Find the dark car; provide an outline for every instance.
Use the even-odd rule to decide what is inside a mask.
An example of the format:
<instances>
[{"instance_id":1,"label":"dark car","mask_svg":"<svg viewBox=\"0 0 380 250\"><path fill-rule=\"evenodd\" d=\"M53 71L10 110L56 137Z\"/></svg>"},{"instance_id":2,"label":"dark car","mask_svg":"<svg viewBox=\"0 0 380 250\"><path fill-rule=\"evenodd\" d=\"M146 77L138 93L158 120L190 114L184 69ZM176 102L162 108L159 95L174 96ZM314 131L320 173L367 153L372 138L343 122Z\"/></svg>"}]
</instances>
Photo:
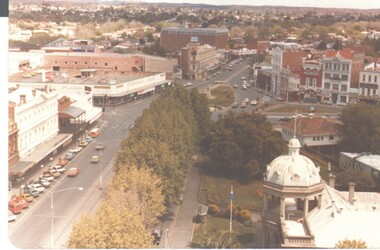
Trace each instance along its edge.
<instances>
[{"instance_id":1,"label":"dark car","mask_svg":"<svg viewBox=\"0 0 380 250\"><path fill-rule=\"evenodd\" d=\"M284 118L281 118L280 117L279 122L286 122L291 120L293 118L287 117L282 117Z\"/></svg>"},{"instance_id":2,"label":"dark car","mask_svg":"<svg viewBox=\"0 0 380 250\"><path fill-rule=\"evenodd\" d=\"M151 235L153 236L153 244L155 245L159 245L160 243L161 237L162 233L161 235L162 230L158 229L154 229L156 230L153 230Z\"/></svg>"}]
</instances>

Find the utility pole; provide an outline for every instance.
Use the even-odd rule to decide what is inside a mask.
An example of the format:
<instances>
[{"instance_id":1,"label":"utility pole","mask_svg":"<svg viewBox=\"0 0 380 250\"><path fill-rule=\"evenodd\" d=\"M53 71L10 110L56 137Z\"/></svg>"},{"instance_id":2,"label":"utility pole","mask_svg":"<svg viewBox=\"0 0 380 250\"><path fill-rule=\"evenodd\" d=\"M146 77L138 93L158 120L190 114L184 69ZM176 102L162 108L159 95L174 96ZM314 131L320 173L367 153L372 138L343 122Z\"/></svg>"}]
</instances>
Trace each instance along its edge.
<instances>
[{"instance_id":1,"label":"utility pole","mask_svg":"<svg viewBox=\"0 0 380 250\"><path fill-rule=\"evenodd\" d=\"M234 197L233 190L233 185L231 185L230 198L230 232L232 232L232 206Z\"/></svg>"}]
</instances>

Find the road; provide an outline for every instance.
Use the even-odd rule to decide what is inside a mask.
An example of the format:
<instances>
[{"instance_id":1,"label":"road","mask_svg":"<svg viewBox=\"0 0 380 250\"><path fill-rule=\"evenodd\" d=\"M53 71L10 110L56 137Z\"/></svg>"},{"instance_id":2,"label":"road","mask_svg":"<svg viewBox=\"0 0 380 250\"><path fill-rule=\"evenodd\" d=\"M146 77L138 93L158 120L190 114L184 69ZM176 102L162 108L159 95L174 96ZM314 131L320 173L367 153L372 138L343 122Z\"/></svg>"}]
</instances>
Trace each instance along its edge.
<instances>
[{"instance_id":1,"label":"road","mask_svg":"<svg viewBox=\"0 0 380 250\"><path fill-rule=\"evenodd\" d=\"M65 168L79 167L81 171L76 177L71 178L64 176L54 181L54 186L49 188L32 203L30 207L22 211L15 222L9 224L9 238L12 244L19 248L51 248L52 231L51 227L53 222L54 248L64 248L74 222L78 220L83 214L91 213L95 212L106 191L106 184L112 177L112 166L114 156L119 149L120 143L127 135L130 128L134 123L135 120L150 103L154 98L146 99L131 104L112 108L107 108L104 117L100 118L101 126L101 131L99 136L76 156ZM101 161L97 164L90 164L90 157L101 153L95 150L96 142L101 142L105 145L105 149L101 154ZM53 194L53 217L53 221L51 214L51 194ZM83 187L83 191L76 189L72 189L76 187ZM104 189L99 189L101 183Z\"/></svg>"}]
</instances>

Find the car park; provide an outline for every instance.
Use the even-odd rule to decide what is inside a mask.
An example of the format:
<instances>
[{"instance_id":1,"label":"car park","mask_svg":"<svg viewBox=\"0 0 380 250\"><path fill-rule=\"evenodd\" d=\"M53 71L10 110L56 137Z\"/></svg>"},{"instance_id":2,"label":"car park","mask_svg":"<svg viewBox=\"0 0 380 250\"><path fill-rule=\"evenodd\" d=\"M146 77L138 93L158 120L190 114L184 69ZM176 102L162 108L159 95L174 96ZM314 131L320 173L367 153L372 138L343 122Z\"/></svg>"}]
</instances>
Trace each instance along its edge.
<instances>
[{"instance_id":1,"label":"car park","mask_svg":"<svg viewBox=\"0 0 380 250\"><path fill-rule=\"evenodd\" d=\"M100 156L96 155L94 155L93 157L92 155L91 162L92 163L98 163L100 160Z\"/></svg>"},{"instance_id":2,"label":"car park","mask_svg":"<svg viewBox=\"0 0 380 250\"><path fill-rule=\"evenodd\" d=\"M73 167L74 168L70 168L67 174L67 176L71 177L75 177L78 173L79 175L80 169L78 168Z\"/></svg>"},{"instance_id":3,"label":"car park","mask_svg":"<svg viewBox=\"0 0 380 250\"><path fill-rule=\"evenodd\" d=\"M104 144L102 143L97 143L96 148L96 150L103 150L104 148Z\"/></svg>"},{"instance_id":4,"label":"car park","mask_svg":"<svg viewBox=\"0 0 380 250\"><path fill-rule=\"evenodd\" d=\"M30 185L29 184L28 188L32 188L36 190L40 193L44 192L45 190L45 189L42 185L38 183L35 183Z\"/></svg>"},{"instance_id":5,"label":"car park","mask_svg":"<svg viewBox=\"0 0 380 250\"><path fill-rule=\"evenodd\" d=\"M18 195L17 194L16 198L24 198L28 203L29 201L29 203L34 201L34 199L32 195L28 193L23 193Z\"/></svg>"},{"instance_id":6,"label":"car park","mask_svg":"<svg viewBox=\"0 0 380 250\"><path fill-rule=\"evenodd\" d=\"M82 147L71 147L69 150L69 152L77 154L78 153L82 150Z\"/></svg>"},{"instance_id":7,"label":"car park","mask_svg":"<svg viewBox=\"0 0 380 250\"><path fill-rule=\"evenodd\" d=\"M75 153L69 152L65 155L64 159L69 160L67 161L71 161L75 156Z\"/></svg>"}]
</instances>

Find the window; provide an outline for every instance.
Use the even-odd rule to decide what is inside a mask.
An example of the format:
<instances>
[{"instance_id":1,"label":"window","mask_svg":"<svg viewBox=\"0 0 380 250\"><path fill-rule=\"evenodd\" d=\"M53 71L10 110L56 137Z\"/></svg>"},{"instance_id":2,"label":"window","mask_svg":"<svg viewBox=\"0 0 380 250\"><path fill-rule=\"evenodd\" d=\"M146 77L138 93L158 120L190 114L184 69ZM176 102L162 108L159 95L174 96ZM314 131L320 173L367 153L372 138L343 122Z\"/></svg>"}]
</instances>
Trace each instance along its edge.
<instances>
[{"instance_id":1,"label":"window","mask_svg":"<svg viewBox=\"0 0 380 250\"><path fill-rule=\"evenodd\" d=\"M325 69L328 69L328 63L325 63Z\"/></svg>"},{"instance_id":2,"label":"window","mask_svg":"<svg viewBox=\"0 0 380 250\"><path fill-rule=\"evenodd\" d=\"M108 63L106 62L103 64L106 66L108 66Z\"/></svg>"},{"instance_id":3,"label":"window","mask_svg":"<svg viewBox=\"0 0 380 250\"><path fill-rule=\"evenodd\" d=\"M77 64L77 61L75 61L75 64Z\"/></svg>"},{"instance_id":4,"label":"window","mask_svg":"<svg viewBox=\"0 0 380 250\"><path fill-rule=\"evenodd\" d=\"M330 73L325 73L325 79L330 79L331 77Z\"/></svg>"},{"instance_id":5,"label":"window","mask_svg":"<svg viewBox=\"0 0 380 250\"><path fill-rule=\"evenodd\" d=\"M376 84L377 80L377 76L374 76L374 81Z\"/></svg>"},{"instance_id":6,"label":"window","mask_svg":"<svg viewBox=\"0 0 380 250\"><path fill-rule=\"evenodd\" d=\"M371 82L371 75L369 75L368 78L368 82Z\"/></svg>"},{"instance_id":7,"label":"window","mask_svg":"<svg viewBox=\"0 0 380 250\"><path fill-rule=\"evenodd\" d=\"M85 65L89 64L87 63L89 62L85 62Z\"/></svg>"},{"instance_id":8,"label":"window","mask_svg":"<svg viewBox=\"0 0 380 250\"><path fill-rule=\"evenodd\" d=\"M366 75L364 73L362 76L362 81L365 81L366 77Z\"/></svg>"},{"instance_id":9,"label":"window","mask_svg":"<svg viewBox=\"0 0 380 250\"><path fill-rule=\"evenodd\" d=\"M325 83L325 87L323 88L327 89L330 89L330 83Z\"/></svg>"},{"instance_id":10,"label":"window","mask_svg":"<svg viewBox=\"0 0 380 250\"><path fill-rule=\"evenodd\" d=\"M337 84L333 84L333 90L339 90L339 85Z\"/></svg>"},{"instance_id":11,"label":"window","mask_svg":"<svg viewBox=\"0 0 380 250\"><path fill-rule=\"evenodd\" d=\"M334 136L332 135L330 135L329 138L329 140L334 140Z\"/></svg>"},{"instance_id":12,"label":"window","mask_svg":"<svg viewBox=\"0 0 380 250\"><path fill-rule=\"evenodd\" d=\"M313 140L314 141L316 141L316 137L314 135Z\"/></svg>"},{"instance_id":13,"label":"window","mask_svg":"<svg viewBox=\"0 0 380 250\"><path fill-rule=\"evenodd\" d=\"M308 78L304 79L306 80L305 85L308 87L310 84L310 79Z\"/></svg>"},{"instance_id":14,"label":"window","mask_svg":"<svg viewBox=\"0 0 380 250\"><path fill-rule=\"evenodd\" d=\"M340 80L339 74L333 74L333 79L336 80Z\"/></svg>"},{"instance_id":15,"label":"window","mask_svg":"<svg viewBox=\"0 0 380 250\"><path fill-rule=\"evenodd\" d=\"M348 79L348 75L341 75L342 80L347 81Z\"/></svg>"},{"instance_id":16,"label":"window","mask_svg":"<svg viewBox=\"0 0 380 250\"><path fill-rule=\"evenodd\" d=\"M95 66L96 65L99 63L95 62Z\"/></svg>"},{"instance_id":17,"label":"window","mask_svg":"<svg viewBox=\"0 0 380 250\"><path fill-rule=\"evenodd\" d=\"M315 87L316 87L317 83L317 82L316 78L313 78L312 81L312 86Z\"/></svg>"},{"instance_id":18,"label":"window","mask_svg":"<svg viewBox=\"0 0 380 250\"><path fill-rule=\"evenodd\" d=\"M57 64L57 61L55 61L55 64Z\"/></svg>"},{"instance_id":19,"label":"window","mask_svg":"<svg viewBox=\"0 0 380 250\"><path fill-rule=\"evenodd\" d=\"M67 61L63 62L66 64L67 64Z\"/></svg>"},{"instance_id":20,"label":"window","mask_svg":"<svg viewBox=\"0 0 380 250\"><path fill-rule=\"evenodd\" d=\"M376 89L373 89L373 96L377 95L376 94Z\"/></svg>"},{"instance_id":21,"label":"window","mask_svg":"<svg viewBox=\"0 0 380 250\"><path fill-rule=\"evenodd\" d=\"M341 91L345 91L346 93L347 89L347 85L341 85Z\"/></svg>"}]
</instances>

